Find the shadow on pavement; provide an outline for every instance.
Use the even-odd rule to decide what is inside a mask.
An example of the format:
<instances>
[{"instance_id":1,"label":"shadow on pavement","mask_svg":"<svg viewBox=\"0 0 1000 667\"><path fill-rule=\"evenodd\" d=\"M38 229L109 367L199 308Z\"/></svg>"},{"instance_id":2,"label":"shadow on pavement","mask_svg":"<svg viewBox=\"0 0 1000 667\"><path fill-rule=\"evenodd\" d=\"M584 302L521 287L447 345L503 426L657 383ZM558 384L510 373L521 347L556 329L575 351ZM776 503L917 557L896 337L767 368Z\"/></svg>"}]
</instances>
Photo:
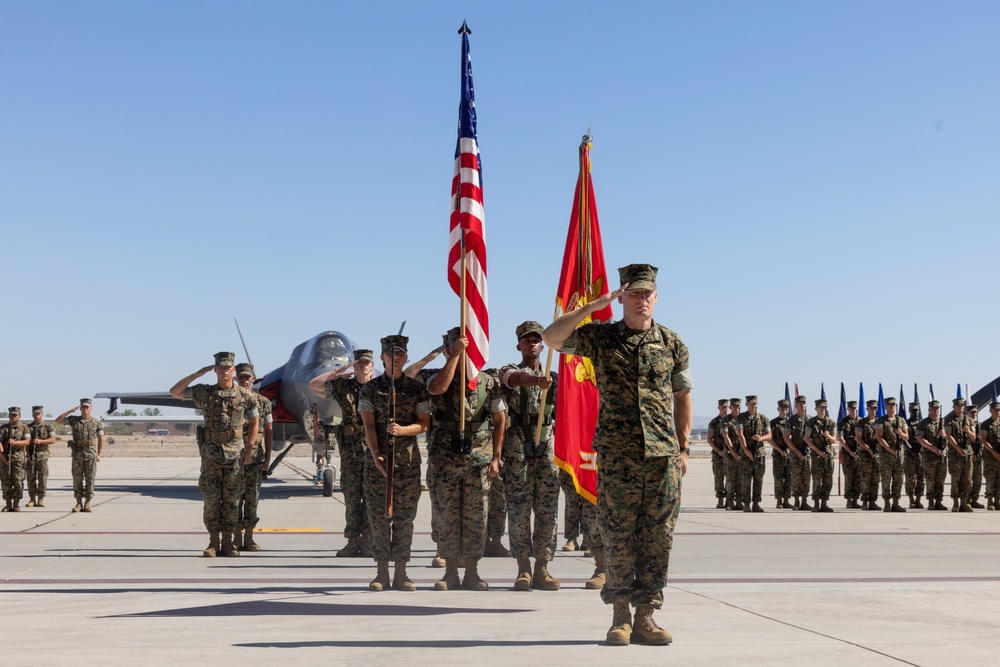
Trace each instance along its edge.
<instances>
[{"instance_id":1,"label":"shadow on pavement","mask_svg":"<svg viewBox=\"0 0 1000 667\"><path fill-rule=\"evenodd\" d=\"M378 605L272 601L263 600L155 611L131 614L111 615L102 618L179 618L204 617L296 616L410 616L414 617L456 614L501 614L530 612L536 610L528 609L467 608L393 605Z\"/></svg>"}]
</instances>

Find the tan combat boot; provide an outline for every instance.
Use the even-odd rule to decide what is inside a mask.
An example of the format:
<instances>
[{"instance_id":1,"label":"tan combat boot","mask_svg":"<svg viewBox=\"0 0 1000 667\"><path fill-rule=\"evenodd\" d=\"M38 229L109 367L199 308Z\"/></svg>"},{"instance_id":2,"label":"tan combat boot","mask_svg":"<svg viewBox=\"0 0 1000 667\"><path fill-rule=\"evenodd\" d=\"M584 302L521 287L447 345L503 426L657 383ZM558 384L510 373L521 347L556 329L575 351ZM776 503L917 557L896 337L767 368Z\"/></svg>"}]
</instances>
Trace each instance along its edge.
<instances>
[{"instance_id":1,"label":"tan combat boot","mask_svg":"<svg viewBox=\"0 0 1000 667\"><path fill-rule=\"evenodd\" d=\"M434 585L434 590L442 591L455 590L461 588L461 582L458 573L458 559L446 559L445 563L446 571L444 577Z\"/></svg>"},{"instance_id":2,"label":"tan combat boot","mask_svg":"<svg viewBox=\"0 0 1000 667\"><path fill-rule=\"evenodd\" d=\"M233 546L238 550L243 550L243 529L238 525L234 532L233 539Z\"/></svg>"},{"instance_id":3,"label":"tan combat boot","mask_svg":"<svg viewBox=\"0 0 1000 667\"><path fill-rule=\"evenodd\" d=\"M221 545L220 550L222 555L228 557L239 557L239 552L233 545L233 533L228 531L223 531L221 539Z\"/></svg>"},{"instance_id":4,"label":"tan combat boot","mask_svg":"<svg viewBox=\"0 0 1000 667\"><path fill-rule=\"evenodd\" d=\"M406 561L396 561L392 588L398 591L416 591L416 586L409 578L406 571Z\"/></svg>"},{"instance_id":5,"label":"tan combat boot","mask_svg":"<svg viewBox=\"0 0 1000 667\"><path fill-rule=\"evenodd\" d=\"M578 550L578 546L577 542L575 538L567 540L561 551L573 552Z\"/></svg>"},{"instance_id":6,"label":"tan combat boot","mask_svg":"<svg viewBox=\"0 0 1000 667\"><path fill-rule=\"evenodd\" d=\"M547 561L543 559L536 559L534 571L534 576L531 583L532 588L540 590L559 590L560 586L560 582L552 577L547 571Z\"/></svg>"},{"instance_id":7,"label":"tan combat boot","mask_svg":"<svg viewBox=\"0 0 1000 667\"><path fill-rule=\"evenodd\" d=\"M12 506L11 511L14 512L19 512L21 511L19 505L19 499L14 499L12 503Z\"/></svg>"},{"instance_id":8,"label":"tan combat boot","mask_svg":"<svg viewBox=\"0 0 1000 667\"><path fill-rule=\"evenodd\" d=\"M442 568L446 566L446 561L442 556L439 547L431 561L431 567L438 568Z\"/></svg>"},{"instance_id":9,"label":"tan combat boot","mask_svg":"<svg viewBox=\"0 0 1000 667\"><path fill-rule=\"evenodd\" d=\"M44 496L38 496L37 502L36 505L38 507L45 507L44 500Z\"/></svg>"},{"instance_id":10,"label":"tan combat boot","mask_svg":"<svg viewBox=\"0 0 1000 667\"><path fill-rule=\"evenodd\" d=\"M375 579L369 583L369 590L378 592L388 590L390 585L388 566L388 561L377 561L377 573Z\"/></svg>"},{"instance_id":11,"label":"tan combat boot","mask_svg":"<svg viewBox=\"0 0 1000 667\"><path fill-rule=\"evenodd\" d=\"M77 497L76 500L76 504L72 510L72 512L77 513L82 511L82 503L81 498ZM10 508L10 504L8 501L8 511Z\"/></svg>"},{"instance_id":12,"label":"tan combat boot","mask_svg":"<svg viewBox=\"0 0 1000 667\"><path fill-rule=\"evenodd\" d=\"M490 538L487 542L484 551L484 556L489 557L510 557L511 555L509 551L504 547L500 538Z\"/></svg>"},{"instance_id":13,"label":"tan combat boot","mask_svg":"<svg viewBox=\"0 0 1000 667\"><path fill-rule=\"evenodd\" d=\"M36 505L35 498L30 496L29 501L26 505L26 507L35 507Z\"/></svg>"},{"instance_id":14,"label":"tan combat boot","mask_svg":"<svg viewBox=\"0 0 1000 667\"><path fill-rule=\"evenodd\" d=\"M592 576L585 583L585 588L590 589L602 589L606 583L605 566L605 560L604 549L594 551L595 565L595 570Z\"/></svg>"},{"instance_id":15,"label":"tan combat boot","mask_svg":"<svg viewBox=\"0 0 1000 667\"><path fill-rule=\"evenodd\" d=\"M214 558L216 557L220 547L220 538L218 533L211 533L209 545L203 550L203 557L210 558Z\"/></svg>"},{"instance_id":16,"label":"tan combat boot","mask_svg":"<svg viewBox=\"0 0 1000 667\"><path fill-rule=\"evenodd\" d=\"M357 557L361 556L361 547L358 538L351 537L346 545L336 552L336 557Z\"/></svg>"},{"instance_id":17,"label":"tan combat boot","mask_svg":"<svg viewBox=\"0 0 1000 667\"><path fill-rule=\"evenodd\" d=\"M529 558L517 558L518 573L513 586L513 590L518 591L530 591L532 586L532 581L531 566Z\"/></svg>"},{"instance_id":18,"label":"tan combat boot","mask_svg":"<svg viewBox=\"0 0 1000 667\"><path fill-rule=\"evenodd\" d=\"M959 501L957 497L953 499L953 506L951 510L953 512L959 512Z\"/></svg>"},{"instance_id":19,"label":"tan combat boot","mask_svg":"<svg viewBox=\"0 0 1000 667\"><path fill-rule=\"evenodd\" d=\"M372 558L373 556L371 538L369 534L366 533L361 535L358 539L360 550L360 556L366 558Z\"/></svg>"},{"instance_id":20,"label":"tan combat boot","mask_svg":"<svg viewBox=\"0 0 1000 667\"><path fill-rule=\"evenodd\" d=\"M253 536L254 528L252 527L245 528L243 542L241 549L245 551L258 552L261 550L261 546L254 541Z\"/></svg>"},{"instance_id":21,"label":"tan combat boot","mask_svg":"<svg viewBox=\"0 0 1000 667\"><path fill-rule=\"evenodd\" d=\"M637 643L641 643L651 645L666 645L672 643L672 637L670 633L657 625L653 618L653 609L652 605L646 604L641 604L636 607L635 616L633 626L633 635Z\"/></svg>"},{"instance_id":22,"label":"tan combat boot","mask_svg":"<svg viewBox=\"0 0 1000 667\"><path fill-rule=\"evenodd\" d=\"M959 511L962 512L973 512L975 511L971 505L967 501L963 500L960 504ZM16 505L17 501L15 499L15 511L17 511Z\"/></svg>"},{"instance_id":23,"label":"tan combat boot","mask_svg":"<svg viewBox=\"0 0 1000 667\"><path fill-rule=\"evenodd\" d=\"M479 559L466 559L466 570L464 579L462 583L462 587L468 590L481 591L487 591L489 588L489 584L481 578L478 573L478 565Z\"/></svg>"},{"instance_id":24,"label":"tan combat boot","mask_svg":"<svg viewBox=\"0 0 1000 667\"><path fill-rule=\"evenodd\" d=\"M92 511L91 506L91 499L87 497L83 506L82 511L88 513Z\"/></svg>"},{"instance_id":25,"label":"tan combat boot","mask_svg":"<svg viewBox=\"0 0 1000 667\"><path fill-rule=\"evenodd\" d=\"M606 643L609 645L620 646L626 646L630 644L632 630L630 609L627 601L613 602L613 616L612 625L606 636Z\"/></svg>"}]
</instances>

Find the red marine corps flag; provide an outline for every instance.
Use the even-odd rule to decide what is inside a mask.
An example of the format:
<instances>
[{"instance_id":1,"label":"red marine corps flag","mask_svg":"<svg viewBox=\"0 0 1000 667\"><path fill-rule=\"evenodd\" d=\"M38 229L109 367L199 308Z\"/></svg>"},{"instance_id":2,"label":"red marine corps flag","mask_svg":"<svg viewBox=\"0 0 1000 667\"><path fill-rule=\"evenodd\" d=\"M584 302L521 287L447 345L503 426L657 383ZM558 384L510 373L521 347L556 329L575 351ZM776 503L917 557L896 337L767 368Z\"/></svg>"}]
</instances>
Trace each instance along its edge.
<instances>
[{"instance_id":1,"label":"red marine corps flag","mask_svg":"<svg viewBox=\"0 0 1000 667\"><path fill-rule=\"evenodd\" d=\"M556 410L558 424L555 430L554 452L557 465L572 476L578 492L592 503L596 503L597 485L596 455L591 447L598 417L599 397L593 366L588 358L560 354ZM591 175L590 153L592 136L584 135L579 151L580 167L556 299L556 318L608 293L604 256ZM607 321L613 318L611 305L583 321L580 326L593 321Z\"/></svg>"},{"instance_id":2,"label":"red marine corps flag","mask_svg":"<svg viewBox=\"0 0 1000 667\"><path fill-rule=\"evenodd\" d=\"M452 185L448 266L448 282L461 300L461 329L469 342L466 352L466 363L462 366L461 378L469 380L470 387L474 389L478 371L484 367L489 355L489 331L487 285L487 270L481 163L477 141L477 123L468 35L472 32L464 22L459 31L462 40L461 93L458 128L458 139L455 154L455 173Z\"/></svg>"}]
</instances>

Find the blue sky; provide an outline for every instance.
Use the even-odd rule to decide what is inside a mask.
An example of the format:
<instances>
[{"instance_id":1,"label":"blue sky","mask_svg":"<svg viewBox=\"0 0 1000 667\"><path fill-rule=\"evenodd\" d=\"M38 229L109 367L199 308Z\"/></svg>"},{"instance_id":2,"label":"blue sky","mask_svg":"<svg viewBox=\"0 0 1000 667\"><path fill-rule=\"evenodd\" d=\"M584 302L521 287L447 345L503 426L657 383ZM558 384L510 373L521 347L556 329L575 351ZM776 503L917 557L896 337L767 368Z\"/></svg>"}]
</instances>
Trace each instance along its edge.
<instances>
[{"instance_id":1,"label":"blue sky","mask_svg":"<svg viewBox=\"0 0 1000 667\"><path fill-rule=\"evenodd\" d=\"M1000 320L991 304L1000 173L1000 53L996 48L1000 8L995 2L753 2L572 3L82 2L0 3L0 247L7 304L0 405L44 403L55 413L98 391L165 389L224 349L240 349L232 317L238 317L259 371L283 364L294 345L325 329L339 330L367 348L406 321L413 358L438 345L440 333L457 323L458 303L446 283L448 209L459 92L459 25L469 22L483 160L494 365L516 360L513 328L525 318L549 322L575 182L579 139L592 124L594 179L608 267L644 261L660 266L658 320L679 333L691 349L696 415L711 415L718 397L758 393L767 414L789 380L812 398L820 388L897 386L934 383L947 396L959 381L975 389L1000 374L991 349Z\"/></svg>"}]
</instances>

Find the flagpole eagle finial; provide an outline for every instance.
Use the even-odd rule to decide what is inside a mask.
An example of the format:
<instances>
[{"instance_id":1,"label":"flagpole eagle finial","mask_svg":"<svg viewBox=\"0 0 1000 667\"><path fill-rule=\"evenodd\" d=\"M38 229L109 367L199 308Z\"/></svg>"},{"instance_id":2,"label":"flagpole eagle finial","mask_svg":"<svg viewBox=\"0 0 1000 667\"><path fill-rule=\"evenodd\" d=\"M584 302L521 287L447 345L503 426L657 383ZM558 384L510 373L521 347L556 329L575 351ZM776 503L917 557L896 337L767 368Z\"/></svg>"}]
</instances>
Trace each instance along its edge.
<instances>
[{"instance_id":1,"label":"flagpole eagle finial","mask_svg":"<svg viewBox=\"0 0 1000 667\"><path fill-rule=\"evenodd\" d=\"M463 22L462 26L458 29L458 34L471 34L471 30L468 26L465 20L463 20Z\"/></svg>"}]
</instances>

